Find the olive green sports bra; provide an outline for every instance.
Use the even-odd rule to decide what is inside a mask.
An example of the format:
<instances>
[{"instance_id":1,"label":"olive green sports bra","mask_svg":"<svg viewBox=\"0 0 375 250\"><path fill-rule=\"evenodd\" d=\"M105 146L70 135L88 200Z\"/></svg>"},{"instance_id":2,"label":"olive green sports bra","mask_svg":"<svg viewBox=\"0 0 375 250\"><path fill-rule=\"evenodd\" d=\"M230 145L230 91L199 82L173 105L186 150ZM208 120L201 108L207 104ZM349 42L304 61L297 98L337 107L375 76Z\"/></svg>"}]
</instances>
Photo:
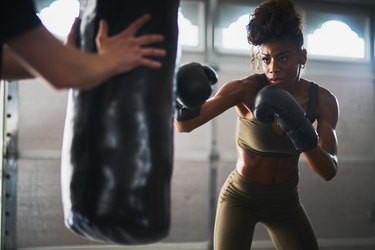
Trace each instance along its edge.
<instances>
[{"instance_id":1,"label":"olive green sports bra","mask_svg":"<svg viewBox=\"0 0 375 250\"><path fill-rule=\"evenodd\" d=\"M272 128L272 123L263 123L255 119L247 119L239 117L238 116L236 132L236 140L238 145L243 149L259 155L273 157L282 157L296 155L300 153L300 151L296 150L289 138L285 136L278 135ZM316 120L316 109L318 85L312 82L309 89L309 101L306 116L310 121L312 123ZM256 75L257 81L261 88L267 86L267 81L264 75Z\"/></svg>"}]
</instances>

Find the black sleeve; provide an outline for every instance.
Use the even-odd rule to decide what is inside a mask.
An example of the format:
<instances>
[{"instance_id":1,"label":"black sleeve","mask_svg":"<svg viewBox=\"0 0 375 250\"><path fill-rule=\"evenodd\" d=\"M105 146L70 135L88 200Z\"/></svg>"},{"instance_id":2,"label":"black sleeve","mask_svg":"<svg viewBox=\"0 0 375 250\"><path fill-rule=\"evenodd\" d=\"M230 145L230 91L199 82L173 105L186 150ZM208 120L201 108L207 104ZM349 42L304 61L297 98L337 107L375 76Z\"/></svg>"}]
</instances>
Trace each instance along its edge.
<instances>
[{"instance_id":1,"label":"black sleeve","mask_svg":"<svg viewBox=\"0 0 375 250\"><path fill-rule=\"evenodd\" d=\"M17 36L35 27L41 23L40 19L38 17L35 12L35 7L32 0L2 0L0 3L0 43L6 43L7 40Z\"/></svg>"}]
</instances>

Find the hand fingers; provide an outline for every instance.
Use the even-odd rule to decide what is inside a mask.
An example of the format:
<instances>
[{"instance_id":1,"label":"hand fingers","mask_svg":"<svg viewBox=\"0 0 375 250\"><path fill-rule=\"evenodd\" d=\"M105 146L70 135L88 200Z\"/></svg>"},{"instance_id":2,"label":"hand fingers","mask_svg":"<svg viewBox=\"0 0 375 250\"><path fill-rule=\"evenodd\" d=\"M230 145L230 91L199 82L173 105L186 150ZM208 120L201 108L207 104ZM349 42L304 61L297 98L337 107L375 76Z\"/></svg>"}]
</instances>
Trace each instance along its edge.
<instances>
[{"instance_id":1,"label":"hand fingers","mask_svg":"<svg viewBox=\"0 0 375 250\"><path fill-rule=\"evenodd\" d=\"M141 45L145 45L154 43L161 42L164 40L164 36L155 34L150 34L152 35L144 35L136 38L139 44Z\"/></svg>"},{"instance_id":2,"label":"hand fingers","mask_svg":"<svg viewBox=\"0 0 375 250\"><path fill-rule=\"evenodd\" d=\"M129 34L134 35L146 22L150 20L151 16L148 14L144 14L133 22L122 32L120 32L124 35L128 35Z\"/></svg>"},{"instance_id":3,"label":"hand fingers","mask_svg":"<svg viewBox=\"0 0 375 250\"><path fill-rule=\"evenodd\" d=\"M104 39L108 38L108 23L104 20L100 20L99 25L98 32L96 38L97 45L99 48L99 46Z\"/></svg>"},{"instance_id":4,"label":"hand fingers","mask_svg":"<svg viewBox=\"0 0 375 250\"><path fill-rule=\"evenodd\" d=\"M162 63L158 61L152 59L144 58L140 61L140 65L148 67L157 69L158 67L159 69L162 65Z\"/></svg>"},{"instance_id":5,"label":"hand fingers","mask_svg":"<svg viewBox=\"0 0 375 250\"><path fill-rule=\"evenodd\" d=\"M150 57L162 57L166 55L166 51L164 49L152 48L143 48L142 51L142 57L140 62L140 66L141 65L152 68L159 68L163 65L162 64L161 62L151 58L147 58Z\"/></svg>"},{"instance_id":6,"label":"hand fingers","mask_svg":"<svg viewBox=\"0 0 375 250\"><path fill-rule=\"evenodd\" d=\"M148 56L155 57L153 56L160 57L165 56L166 54L166 50L157 48L143 48L142 51L142 55L144 56Z\"/></svg>"}]
</instances>

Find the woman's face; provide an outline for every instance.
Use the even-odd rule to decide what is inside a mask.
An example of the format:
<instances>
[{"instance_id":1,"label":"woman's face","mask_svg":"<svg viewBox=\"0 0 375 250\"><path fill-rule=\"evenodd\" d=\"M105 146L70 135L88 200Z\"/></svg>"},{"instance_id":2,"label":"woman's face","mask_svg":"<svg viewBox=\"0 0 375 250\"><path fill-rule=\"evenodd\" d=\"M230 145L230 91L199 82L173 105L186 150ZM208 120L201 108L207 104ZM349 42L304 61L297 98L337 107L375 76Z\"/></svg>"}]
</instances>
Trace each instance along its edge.
<instances>
[{"instance_id":1,"label":"woman's face","mask_svg":"<svg viewBox=\"0 0 375 250\"><path fill-rule=\"evenodd\" d=\"M290 87L295 84L299 82L300 65L306 63L306 51L303 49L298 49L294 44L287 40L281 40L279 41L269 42L261 45L260 49L260 53L262 64L263 71L271 84L286 88Z\"/></svg>"}]
</instances>

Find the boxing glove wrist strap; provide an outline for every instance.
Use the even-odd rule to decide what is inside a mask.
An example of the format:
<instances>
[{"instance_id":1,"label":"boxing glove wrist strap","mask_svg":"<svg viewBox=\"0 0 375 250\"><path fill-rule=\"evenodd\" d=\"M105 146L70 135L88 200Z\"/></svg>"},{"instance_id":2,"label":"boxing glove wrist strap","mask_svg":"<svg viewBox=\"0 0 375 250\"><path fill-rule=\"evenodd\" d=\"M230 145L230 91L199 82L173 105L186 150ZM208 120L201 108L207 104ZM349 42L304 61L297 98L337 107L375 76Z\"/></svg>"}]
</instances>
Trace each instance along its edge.
<instances>
[{"instance_id":1,"label":"boxing glove wrist strap","mask_svg":"<svg viewBox=\"0 0 375 250\"><path fill-rule=\"evenodd\" d=\"M304 119L300 125L294 130L286 132L288 136L291 140L296 149L305 152L310 150L317 146L319 138L317 133L311 123L306 119Z\"/></svg>"},{"instance_id":2,"label":"boxing glove wrist strap","mask_svg":"<svg viewBox=\"0 0 375 250\"><path fill-rule=\"evenodd\" d=\"M177 105L176 110L177 114L176 117L177 121L184 121L192 119L195 117L199 116L201 108L202 107L196 107L198 108L191 109L184 107L178 107Z\"/></svg>"}]
</instances>

